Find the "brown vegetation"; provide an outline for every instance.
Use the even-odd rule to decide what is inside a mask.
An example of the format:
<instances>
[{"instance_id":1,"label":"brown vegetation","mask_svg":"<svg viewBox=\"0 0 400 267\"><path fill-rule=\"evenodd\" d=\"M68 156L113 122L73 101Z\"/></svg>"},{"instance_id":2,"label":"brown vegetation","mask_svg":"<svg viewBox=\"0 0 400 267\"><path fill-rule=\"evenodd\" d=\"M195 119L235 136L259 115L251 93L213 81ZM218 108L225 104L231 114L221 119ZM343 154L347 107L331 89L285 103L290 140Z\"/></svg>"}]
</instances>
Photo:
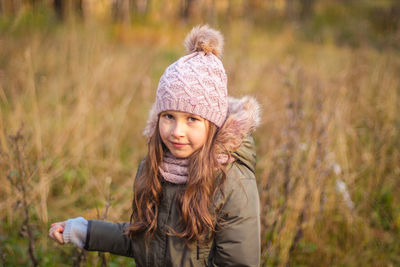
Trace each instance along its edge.
<instances>
[{"instance_id":1,"label":"brown vegetation","mask_svg":"<svg viewBox=\"0 0 400 267\"><path fill-rule=\"evenodd\" d=\"M290 27L274 34L244 21L237 21L223 27L226 43L223 61L228 74L230 95L237 96L252 94L263 105L263 121L255 136L258 149L258 166L257 173L262 205L263 261L266 265L347 266L381 266L399 264L400 191L400 98L400 57L397 50L378 51L365 45L355 49L326 42L317 44L299 40ZM141 136L160 76L166 67L184 53L181 41L189 28L177 25L100 28L94 24L81 25L72 23L50 32L33 31L23 35L1 35L0 76L0 139L2 158L0 165L0 229L1 257L6 264L19 264L29 261L29 256L16 248L20 246L30 247L30 240L35 243L39 262L44 264L48 260L62 264L70 262L68 247L55 248L46 235L48 223L81 215L89 219L99 217L99 207L110 221L128 221L132 196L132 178L139 162L145 154L145 139ZM24 179L15 158L18 154L8 136L17 135L23 122L24 144L23 165L35 168L29 179ZM6 179L10 175L29 184L28 201L19 209L23 193ZM27 239L18 237L28 205L32 237ZM92 264L100 263L94 256L75 254Z\"/></svg>"}]
</instances>

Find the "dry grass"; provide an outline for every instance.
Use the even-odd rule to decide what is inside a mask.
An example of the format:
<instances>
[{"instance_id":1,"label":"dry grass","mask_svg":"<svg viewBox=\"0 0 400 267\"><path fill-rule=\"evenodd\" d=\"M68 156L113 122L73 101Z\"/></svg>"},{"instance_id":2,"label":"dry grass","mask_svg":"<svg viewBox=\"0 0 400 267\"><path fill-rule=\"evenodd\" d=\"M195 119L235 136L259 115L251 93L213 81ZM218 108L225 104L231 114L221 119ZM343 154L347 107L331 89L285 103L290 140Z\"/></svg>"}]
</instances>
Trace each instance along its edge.
<instances>
[{"instance_id":1,"label":"dry grass","mask_svg":"<svg viewBox=\"0 0 400 267\"><path fill-rule=\"evenodd\" d=\"M400 57L397 51L378 52L367 47L353 49L327 44L313 44L298 40L290 29L273 35L242 22L223 29L226 39L224 63L228 73L230 95L254 94L263 106L263 123L255 136L258 147L258 167L257 174L262 204L263 261L266 265L347 266L387 266L399 264L400 194L400 120L398 116L400 109ZM24 241L12 234L20 232L21 218L17 208L21 196L6 179L7 174L16 169L9 137L23 125L23 135L27 144L24 149L27 163L36 168L29 192L36 242L40 248L39 259L43 262L50 258L61 263L63 259L47 239L47 226L51 222L77 216L89 218L102 217L110 191L112 199L107 218L114 221L128 220L133 176L139 161L145 154L145 140L141 135L159 78L166 67L185 52L181 44L187 28L176 27L174 32L166 28L143 27L106 29L92 25L69 25L49 33L33 32L24 36L4 35L0 39L3 53L0 58L0 140L2 153L0 198L1 238L7 240L1 249L6 262L21 263L30 259L22 252L12 250Z\"/></svg>"}]
</instances>

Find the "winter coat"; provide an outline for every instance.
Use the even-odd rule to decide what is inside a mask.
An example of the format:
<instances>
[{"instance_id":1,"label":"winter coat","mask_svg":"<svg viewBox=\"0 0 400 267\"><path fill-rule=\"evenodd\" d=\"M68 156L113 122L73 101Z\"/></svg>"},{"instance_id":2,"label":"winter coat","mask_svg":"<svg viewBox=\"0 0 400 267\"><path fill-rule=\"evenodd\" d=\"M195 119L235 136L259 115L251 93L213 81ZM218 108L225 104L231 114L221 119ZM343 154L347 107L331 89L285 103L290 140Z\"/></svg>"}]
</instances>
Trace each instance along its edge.
<instances>
[{"instance_id":1,"label":"winter coat","mask_svg":"<svg viewBox=\"0 0 400 267\"><path fill-rule=\"evenodd\" d=\"M246 97L240 100L230 98L229 105L229 114L228 118L216 137L216 142L229 142L230 152L235 161L227 166L227 178L223 186L224 194L218 195L215 199L216 212L219 214L216 232L212 241L207 245L199 245L187 246L183 239L167 234L169 226L176 230L180 216L176 201L177 193L184 189L185 184L174 184L164 181L162 187L162 198L160 202L156 232L146 247L144 234L138 236L133 239L124 234L130 223L113 223L96 220L89 220L85 249L89 250L102 251L135 258L136 266L259 266L260 256L260 225L259 198L255 175L255 166L256 160L254 142L250 134L259 123L259 115L258 105L254 99ZM140 165L138 173L142 170Z\"/></svg>"}]
</instances>

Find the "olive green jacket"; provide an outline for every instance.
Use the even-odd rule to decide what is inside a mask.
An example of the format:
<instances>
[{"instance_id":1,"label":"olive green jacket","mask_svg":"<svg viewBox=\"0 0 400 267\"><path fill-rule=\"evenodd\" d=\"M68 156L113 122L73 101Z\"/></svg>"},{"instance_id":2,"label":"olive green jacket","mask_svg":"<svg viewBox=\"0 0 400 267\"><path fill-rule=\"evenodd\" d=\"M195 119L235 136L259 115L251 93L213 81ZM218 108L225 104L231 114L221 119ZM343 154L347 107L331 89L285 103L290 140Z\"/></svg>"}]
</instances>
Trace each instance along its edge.
<instances>
[{"instance_id":1,"label":"olive green jacket","mask_svg":"<svg viewBox=\"0 0 400 267\"><path fill-rule=\"evenodd\" d=\"M96 220L89 220L85 249L89 250L102 251L135 258L136 266L259 266L260 258L260 215L259 198L255 175L255 165L256 161L254 141L249 135L241 142L240 147L231 153L236 160L227 167L227 177L223 189L224 194L218 195L215 200L215 204L218 217L217 229L212 241L207 245L203 246L195 245L190 247L185 244L184 240L175 236L167 235L169 227L176 229L180 217L176 200L177 194L180 190L184 190L185 185L175 184L164 181L163 186L162 198L159 209L157 229L153 237L146 247L144 235L131 239L124 233L130 223L113 223Z\"/></svg>"}]
</instances>

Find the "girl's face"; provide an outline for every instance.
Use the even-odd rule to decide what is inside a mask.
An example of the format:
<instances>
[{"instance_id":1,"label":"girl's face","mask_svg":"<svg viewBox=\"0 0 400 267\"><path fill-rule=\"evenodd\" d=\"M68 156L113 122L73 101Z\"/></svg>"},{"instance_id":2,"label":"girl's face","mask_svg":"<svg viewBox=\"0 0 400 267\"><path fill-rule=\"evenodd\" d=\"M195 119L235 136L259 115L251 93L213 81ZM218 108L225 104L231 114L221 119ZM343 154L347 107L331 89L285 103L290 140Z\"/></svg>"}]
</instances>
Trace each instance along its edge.
<instances>
[{"instance_id":1,"label":"girl's face","mask_svg":"<svg viewBox=\"0 0 400 267\"><path fill-rule=\"evenodd\" d=\"M163 142L173 155L178 158L187 158L204 145L207 139L208 129L208 121L196 115L188 113L176 111L165 111L160 114L159 125L160 136Z\"/></svg>"}]
</instances>

